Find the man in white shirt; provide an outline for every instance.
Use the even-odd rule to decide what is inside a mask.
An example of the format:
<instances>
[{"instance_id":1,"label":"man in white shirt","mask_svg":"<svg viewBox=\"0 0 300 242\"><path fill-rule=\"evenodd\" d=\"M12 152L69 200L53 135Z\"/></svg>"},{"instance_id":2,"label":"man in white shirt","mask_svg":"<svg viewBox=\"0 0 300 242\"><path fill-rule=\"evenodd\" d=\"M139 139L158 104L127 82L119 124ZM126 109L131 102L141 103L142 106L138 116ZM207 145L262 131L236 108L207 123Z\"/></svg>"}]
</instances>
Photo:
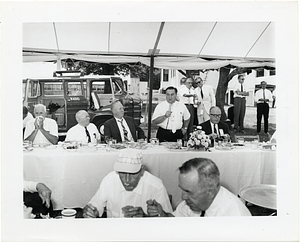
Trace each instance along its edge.
<instances>
[{"instance_id":1,"label":"man in white shirt","mask_svg":"<svg viewBox=\"0 0 300 242\"><path fill-rule=\"evenodd\" d=\"M247 88L244 83L245 78L243 74L239 75L238 76L238 82L234 87L234 132L238 132L245 133L244 128L244 120L246 109L246 96L249 96L249 91L248 93Z\"/></svg>"},{"instance_id":2,"label":"man in white shirt","mask_svg":"<svg viewBox=\"0 0 300 242\"><path fill-rule=\"evenodd\" d=\"M196 97L195 91L193 87L193 79L191 78L187 78L185 85L181 85L178 91L179 97L180 102L184 103L190 113L190 120L187 131L187 138L189 138L189 134L193 132L193 127L195 116L195 107L194 109L195 99L197 96Z\"/></svg>"},{"instance_id":3,"label":"man in white shirt","mask_svg":"<svg viewBox=\"0 0 300 242\"><path fill-rule=\"evenodd\" d=\"M24 218L31 218L31 213L35 214L39 214L41 213L44 215L48 214L53 212L53 208L51 202L51 190L44 184L39 182L27 181L23 180L23 191L24 213Z\"/></svg>"},{"instance_id":4,"label":"man in white shirt","mask_svg":"<svg viewBox=\"0 0 300 242\"><path fill-rule=\"evenodd\" d=\"M262 88L258 90L255 94L255 100L257 103L257 133L259 134L261 130L261 120L263 115L264 117L264 131L267 135L268 133L268 128L269 108L269 103L272 103L273 99L272 98L272 94L270 90L266 89L267 84L266 81L261 81L261 86Z\"/></svg>"},{"instance_id":5,"label":"man in white shirt","mask_svg":"<svg viewBox=\"0 0 300 242\"><path fill-rule=\"evenodd\" d=\"M24 139L27 140L32 141L34 145L35 144L56 144L58 140L58 126L55 120L46 117L47 112L46 111L46 107L42 104L37 104L34 108L34 112L35 118L27 122L24 135Z\"/></svg>"},{"instance_id":6,"label":"man in white shirt","mask_svg":"<svg viewBox=\"0 0 300 242\"><path fill-rule=\"evenodd\" d=\"M219 181L220 174L217 166L212 160L205 158L194 158L185 162L179 169L179 186L182 191L182 197L183 201L179 204L173 213L166 213L162 208L158 202L154 201L148 202L148 214L154 216L155 214L161 217L203 217L226 216L251 216L250 212L238 197L220 185L220 179Z\"/></svg>"},{"instance_id":7,"label":"man in white shirt","mask_svg":"<svg viewBox=\"0 0 300 242\"><path fill-rule=\"evenodd\" d=\"M201 77L197 77L195 80L195 84L199 86L195 89L195 92L197 96L197 106L198 104L197 110L198 124L200 124L210 119L209 112L209 111L212 106L216 106L216 100L214 92L211 86L207 85L204 85L204 82Z\"/></svg>"},{"instance_id":8,"label":"man in white shirt","mask_svg":"<svg viewBox=\"0 0 300 242\"><path fill-rule=\"evenodd\" d=\"M90 122L90 117L88 113L84 110L79 110L75 115L76 120L78 124L69 129L67 133L65 141L77 141L82 143L83 144L87 144L89 143L96 144L98 139L99 141L100 139L100 134L95 124L91 123Z\"/></svg>"},{"instance_id":9,"label":"man in white shirt","mask_svg":"<svg viewBox=\"0 0 300 242\"><path fill-rule=\"evenodd\" d=\"M177 89L171 86L166 89L166 100L158 104L155 109L152 118L152 122L158 125L158 129L156 137L158 138L160 142L168 141L171 142L175 142L179 139L183 139L185 134L187 133L188 125L190 121L190 114L186 106L181 102L176 101L177 97Z\"/></svg>"},{"instance_id":10,"label":"man in white shirt","mask_svg":"<svg viewBox=\"0 0 300 242\"><path fill-rule=\"evenodd\" d=\"M118 159L114 165L114 171L110 172L102 181L98 190L87 205L83 208L83 216L86 218L94 218L101 217L106 206L107 218L128 217L148 217L147 210L147 201L154 199L160 202L164 210L172 213L172 209L166 189L160 179L147 172L142 164L142 156L141 152L135 149L124 149L120 151Z\"/></svg>"}]
</instances>

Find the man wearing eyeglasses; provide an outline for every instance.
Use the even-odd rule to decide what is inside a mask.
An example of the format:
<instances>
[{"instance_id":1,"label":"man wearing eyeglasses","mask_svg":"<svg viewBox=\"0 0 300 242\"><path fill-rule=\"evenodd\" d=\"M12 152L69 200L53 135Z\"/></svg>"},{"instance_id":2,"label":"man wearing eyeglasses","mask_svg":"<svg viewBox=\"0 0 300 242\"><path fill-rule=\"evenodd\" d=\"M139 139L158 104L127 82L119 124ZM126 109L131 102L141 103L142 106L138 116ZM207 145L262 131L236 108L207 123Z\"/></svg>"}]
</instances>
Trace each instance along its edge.
<instances>
[{"instance_id":1,"label":"man wearing eyeglasses","mask_svg":"<svg viewBox=\"0 0 300 242\"><path fill-rule=\"evenodd\" d=\"M205 134L210 136L213 140L214 139L220 136L224 136L224 134L229 134L229 130L227 124L220 121L221 115L221 110L219 107L215 106L214 106L210 108L209 112L210 120L207 121L201 124L200 125L205 133Z\"/></svg>"},{"instance_id":2,"label":"man wearing eyeglasses","mask_svg":"<svg viewBox=\"0 0 300 242\"><path fill-rule=\"evenodd\" d=\"M246 96L249 96L249 92L247 90L247 86L246 88L244 82L245 78L244 75L238 75L238 83L235 85L234 90L234 132L238 132L245 133L244 128L244 120L246 109Z\"/></svg>"}]
</instances>

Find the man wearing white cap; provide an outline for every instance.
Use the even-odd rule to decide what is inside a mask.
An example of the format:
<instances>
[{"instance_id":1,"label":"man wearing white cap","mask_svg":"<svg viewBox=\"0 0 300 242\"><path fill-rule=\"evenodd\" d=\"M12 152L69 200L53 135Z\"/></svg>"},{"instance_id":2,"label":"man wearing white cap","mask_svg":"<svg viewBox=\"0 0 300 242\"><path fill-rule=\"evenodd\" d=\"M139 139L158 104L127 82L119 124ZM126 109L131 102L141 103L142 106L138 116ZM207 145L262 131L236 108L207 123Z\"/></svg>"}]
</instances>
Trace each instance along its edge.
<instances>
[{"instance_id":1,"label":"man wearing white cap","mask_svg":"<svg viewBox=\"0 0 300 242\"><path fill-rule=\"evenodd\" d=\"M86 218L94 218L101 217L104 211L105 206L107 210L107 217L145 217L149 216L145 213L147 210L147 201L155 199L157 201L162 205L163 209L169 212L173 212L166 189L160 179L147 172L142 164L142 155L138 150L130 149L124 149L119 154L118 159L114 165L114 171L110 172L106 177L104 177L97 192L83 210L83 216Z\"/></svg>"}]
</instances>

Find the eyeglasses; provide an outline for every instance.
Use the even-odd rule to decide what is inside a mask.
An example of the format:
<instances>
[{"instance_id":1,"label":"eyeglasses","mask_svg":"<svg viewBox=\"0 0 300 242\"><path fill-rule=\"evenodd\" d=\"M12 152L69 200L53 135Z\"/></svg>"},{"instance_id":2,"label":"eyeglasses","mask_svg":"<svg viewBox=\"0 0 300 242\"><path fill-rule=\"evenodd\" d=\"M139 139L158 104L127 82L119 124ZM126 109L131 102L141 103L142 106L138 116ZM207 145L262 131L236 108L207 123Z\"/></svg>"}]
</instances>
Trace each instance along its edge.
<instances>
[{"instance_id":1,"label":"eyeglasses","mask_svg":"<svg viewBox=\"0 0 300 242\"><path fill-rule=\"evenodd\" d=\"M209 114L212 116L216 118L220 118L221 116L221 114Z\"/></svg>"}]
</instances>

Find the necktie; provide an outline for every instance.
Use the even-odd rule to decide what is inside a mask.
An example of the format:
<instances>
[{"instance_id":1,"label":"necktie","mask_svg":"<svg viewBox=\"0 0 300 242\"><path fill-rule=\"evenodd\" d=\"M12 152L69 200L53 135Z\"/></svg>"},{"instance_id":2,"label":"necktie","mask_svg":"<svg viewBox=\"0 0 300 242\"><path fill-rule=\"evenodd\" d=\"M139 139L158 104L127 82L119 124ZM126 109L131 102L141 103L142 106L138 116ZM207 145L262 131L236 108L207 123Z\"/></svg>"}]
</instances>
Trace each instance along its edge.
<instances>
[{"instance_id":1,"label":"necktie","mask_svg":"<svg viewBox=\"0 0 300 242\"><path fill-rule=\"evenodd\" d=\"M263 94L264 104L265 102L265 89L263 89Z\"/></svg>"},{"instance_id":2,"label":"necktie","mask_svg":"<svg viewBox=\"0 0 300 242\"><path fill-rule=\"evenodd\" d=\"M190 96L188 99L188 104L190 104ZM190 90L189 89L189 94L191 94Z\"/></svg>"},{"instance_id":3,"label":"necktie","mask_svg":"<svg viewBox=\"0 0 300 242\"><path fill-rule=\"evenodd\" d=\"M88 143L92 142L91 141L91 138L86 126L85 127L85 131L88 139Z\"/></svg>"},{"instance_id":4,"label":"necktie","mask_svg":"<svg viewBox=\"0 0 300 242\"><path fill-rule=\"evenodd\" d=\"M203 100L203 95L204 97L203 93L202 86L201 89L201 96Z\"/></svg>"},{"instance_id":5,"label":"necktie","mask_svg":"<svg viewBox=\"0 0 300 242\"><path fill-rule=\"evenodd\" d=\"M215 123L214 128L214 133L218 135L217 129L217 125Z\"/></svg>"},{"instance_id":6,"label":"necktie","mask_svg":"<svg viewBox=\"0 0 300 242\"><path fill-rule=\"evenodd\" d=\"M241 92L243 92L243 85L241 83Z\"/></svg>"},{"instance_id":7,"label":"necktie","mask_svg":"<svg viewBox=\"0 0 300 242\"><path fill-rule=\"evenodd\" d=\"M205 215L205 211L202 211L200 217L204 217Z\"/></svg>"},{"instance_id":8,"label":"necktie","mask_svg":"<svg viewBox=\"0 0 300 242\"><path fill-rule=\"evenodd\" d=\"M121 125L123 130L124 137L124 141L129 141L128 134L128 132L125 127L123 123L123 119L118 121L122 124Z\"/></svg>"}]
</instances>

